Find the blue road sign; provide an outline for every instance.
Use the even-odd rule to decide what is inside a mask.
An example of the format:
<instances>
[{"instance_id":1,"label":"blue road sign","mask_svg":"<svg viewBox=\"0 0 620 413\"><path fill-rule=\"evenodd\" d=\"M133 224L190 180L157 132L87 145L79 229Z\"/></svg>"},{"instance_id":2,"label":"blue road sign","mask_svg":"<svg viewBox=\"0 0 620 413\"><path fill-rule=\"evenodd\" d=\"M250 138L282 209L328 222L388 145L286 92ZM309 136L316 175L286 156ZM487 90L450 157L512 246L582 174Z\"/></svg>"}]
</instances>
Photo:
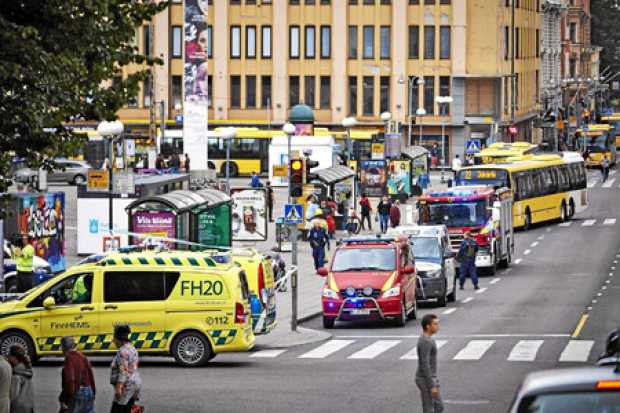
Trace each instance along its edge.
<instances>
[{"instance_id":1,"label":"blue road sign","mask_svg":"<svg viewBox=\"0 0 620 413\"><path fill-rule=\"evenodd\" d=\"M285 204L284 209L284 219L285 223L290 224L298 224L303 222L303 206L300 204Z\"/></svg>"},{"instance_id":2,"label":"blue road sign","mask_svg":"<svg viewBox=\"0 0 620 413\"><path fill-rule=\"evenodd\" d=\"M480 139L471 139L466 142L466 147L465 145L466 150L466 154L474 154L480 152L481 148L481 146Z\"/></svg>"},{"instance_id":3,"label":"blue road sign","mask_svg":"<svg viewBox=\"0 0 620 413\"><path fill-rule=\"evenodd\" d=\"M176 115L175 116L175 122L178 123L183 123L183 115L178 114Z\"/></svg>"}]
</instances>

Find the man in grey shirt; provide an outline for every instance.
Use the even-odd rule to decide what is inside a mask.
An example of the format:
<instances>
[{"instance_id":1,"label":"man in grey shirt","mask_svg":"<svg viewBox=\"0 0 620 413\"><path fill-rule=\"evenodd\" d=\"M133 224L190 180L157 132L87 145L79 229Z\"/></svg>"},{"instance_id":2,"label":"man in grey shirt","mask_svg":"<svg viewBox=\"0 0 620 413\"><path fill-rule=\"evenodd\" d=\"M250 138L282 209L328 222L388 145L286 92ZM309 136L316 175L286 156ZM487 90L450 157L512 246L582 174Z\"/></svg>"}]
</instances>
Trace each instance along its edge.
<instances>
[{"instance_id":1,"label":"man in grey shirt","mask_svg":"<svg viewBox=\"0 0 620 413\"><path fill-rule=\"evenodd\" d=\"M423 413L441 413L443 410L443 404L439 392L439 383L437 377L437 346L432 336L438 332L439 328L439 321L437 316L433 314L426 314L421 321L423 332L417 344L418 366L416 373L416 384L420 390L422 399Z\"/></svg>"}]
</instances>

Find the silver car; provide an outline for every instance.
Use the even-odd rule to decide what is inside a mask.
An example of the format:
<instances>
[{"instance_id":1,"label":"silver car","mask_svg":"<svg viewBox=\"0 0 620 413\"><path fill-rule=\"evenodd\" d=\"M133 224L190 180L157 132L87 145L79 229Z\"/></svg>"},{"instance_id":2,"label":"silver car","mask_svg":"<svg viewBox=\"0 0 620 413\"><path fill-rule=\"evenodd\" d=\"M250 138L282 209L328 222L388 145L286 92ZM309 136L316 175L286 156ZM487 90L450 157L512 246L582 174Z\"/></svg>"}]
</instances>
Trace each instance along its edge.
<instances>
[{"instance_id":1,"label":"silver car","mask_svg":"<svg viewBox=\"0 0 620 413\"><path fill-rule=\"evenodd\" d=\"M87 180L88 170L90 169L90 165L85 161L62 159L55 159L56 166L52 172L48 172L47 177L47 182L59 182L77 185L84 184ZM24 168L18 170L15 174L14 178L16 182L27 183L32 182L34 176L35 176L39 173L35 170L30 168Z\"/></svg>"}]
</instances>

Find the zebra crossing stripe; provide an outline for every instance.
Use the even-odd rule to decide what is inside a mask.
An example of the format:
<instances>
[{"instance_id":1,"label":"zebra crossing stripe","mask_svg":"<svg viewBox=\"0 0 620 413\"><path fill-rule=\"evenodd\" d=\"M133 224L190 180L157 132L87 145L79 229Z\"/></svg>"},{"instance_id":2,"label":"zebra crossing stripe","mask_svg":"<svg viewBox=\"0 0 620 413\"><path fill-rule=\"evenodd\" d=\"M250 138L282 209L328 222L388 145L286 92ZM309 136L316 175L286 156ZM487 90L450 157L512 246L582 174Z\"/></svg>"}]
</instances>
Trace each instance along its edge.
<instances>
[{"instance_id":1,"label":"zebra crossing stripe","mask_svg":"<svg viewBox=\"0 0 620 413\"><path fill-rule=\"evenodd\" d=\"M355 340L343 340L338 339L334 340L331 340L312 350L299 356L298 358L320 359L327 357L335 352L339 351L355 342Z\"/></svg>"},{"instance_id":2,"label":"zebra crossing stripe","mask_svg":"<svg viewBox=\"0 0 620 413\"><path fill-rule=\"evenodd\" d=\"M543 344L543 340L521 340L514 346L508 358L509 361L534 361L536 357L537 353L539 349Z\"/></svg>"},{"instance_id":3,"label":"zebra crossing stripe","mask_svg":"<svg viewBox=\"0 0 620 413\"><path fill-rule=\"evenodd\" d=\"M587 219L589 220L585 220L582 224L582 226L592 226L596 223L596 219Z\"/></svg>"},{"instance_id":4,"label":"zebra crossing stripe","mask_svg":"<svg viewBox=\"0 0 620 413\"><path fill-rule=\"evenodd\" d=\"M566 221L568 222L563 222L559 224L559 226L564 227L569 227L572 223L572 221Z\"/></svg>"},{"instance_id":5,"label":"zebra crossing stripe","mask_svg":"<svg viewBox=\"0 0 620 413\"><path fill-rule=\"evenodd\" d=\"M610 218L604 220L603 225L615 225L616 221L616 219Z\"/></svg>"},{"instance_id":6,"label":"zebra crossing stripe","mask_svg":"<svg viewBox=\"0 0 620 413\"><path fill-rule=\"evenodd\" d=\"M601 185L604 188L610 188L613 184L615 182L615 178L611 179Z\"/></svg>"},{"instance_id":7,"label":"zebra crossing stripe","mask_svg":"<svg viewBox=\"0 0 620 413\"><path fill-rule=\"evenodd\" d=\"M472 340L467 343L467 345L454 356L453 360L479 360L490 348L495 342L495 340Z\"/></svg>"},{"instance_id":8,"label":"zebra crossing stripe","mask_svg":"<svg viewBox=\"0 0 620 413\"><path fill-rule=\"evenodd\" d=\"M593 188L596 184L598 182L597 180L593 180L587 183L587 188Z\"/></svg>"},{"instance_id":9,"label":"zebra crossing stripe","mask_svg":"<svg viewBox=\"0 0 620 413\"><path fill-rule=\"evenodd\" d=\"M391 348L401 343L401 340L378 340L370 345L356 352L348 357L350 359L373 359Z\"/></svg>"},{"instance_id":10,"label":"zebra crossing stripe","mask_svg":"<svg viewBox=\"0 0 620 413\"><path fill-rule=\"evenodd\" d=\"M609 175L615 175L617 171L615 170L611 170L609 173Z\"/></svg>"},{"instance_id":11,"label":"zebra crossing stripe","mask_svg":"<svg viewBox=\"0 0 620 413\"><path fill-rule=\"evenodd\" d=\"M592 347L595 341L587 340L570 340L567 344L560 356L559 361L562 362L583 362L587 361Z\"/></svg>"},{"instance_id":12,"label":"zebra crossing stripe","mask_svg":"<svg viewBox=\"0 0 620 413\"><path fill-rule=\"evenodd\" d=\"M411 350L401 357L400 358L400 359L407 360L416 360L418 359L417 352L417 346L414 346ZM437 349L439 349L446 345L448 341L446 340L437 340L435 341L436 343Z\"/></svg>"},{"instance_id":13,"label":"zebra crossing stripe","mask_svg":"<svg viewBox=\"0 0 620 413\"><path fill-rule=\"evenodd\" d=\"M249 357L256 358L273 358L277 357L283 353L286 352L286 349L264 349L266 350L261 350L254 353Z\"/></svg>"}]
</instances>

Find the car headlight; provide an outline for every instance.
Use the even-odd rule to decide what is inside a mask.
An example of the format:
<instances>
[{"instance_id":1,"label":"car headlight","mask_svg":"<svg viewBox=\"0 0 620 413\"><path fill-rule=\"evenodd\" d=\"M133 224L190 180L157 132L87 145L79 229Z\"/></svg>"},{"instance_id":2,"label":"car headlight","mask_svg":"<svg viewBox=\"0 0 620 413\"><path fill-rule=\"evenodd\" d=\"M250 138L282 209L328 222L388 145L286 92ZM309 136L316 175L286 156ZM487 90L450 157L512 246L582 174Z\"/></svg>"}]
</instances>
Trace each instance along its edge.
<instances>
[{"instance_id":1,"label":"car headlight","mask_svg":"<svg viewBox=\"0 0 620 413\"><path fill-rule=\"evenodd\" d=\"M400 294L400 285L398 285L394 287L385 291L382 296L384 298L392 297L401 295Z\"/></svg>"},{"instance_id":2,"label":"car headlight","mask_svg":"<svg viewBox=\"0 0 620 413\"><path fill-rule=\"evenodd\" d=\"M339 296L337 292L329 288L325 287L323 290L323 294L322 292L323 297L333 299L339 299Z\"/></svg>"},{"instance_id":3,"label":"car headlight","mask_svg":"<svg viewBox=\"0 0 620 413\"><path fill-rule=\"evenodd\" d=\"M354 287L347 287L345 291L345 292L348 297L355 297L356 295L356 291Z\"/></svg>"},{"instance_id":4,"label":"car headlight","mask_svg":"<svg viewBox=\"0 0 620 413\"><path fill-rule=\"evenodd\" d=\"M363 293L364 295L369 297L372 296L373 291L372 287L366 287L363 289Z\"/></svg>"},{"instance_id":5,"label":"car headlight","mask_svg":"<svg viewBox=\"0 0 620 413\"><path fill-rule=\"evenodd\" d=\"M440 269L436 269L438 270L429 271L426 273L428 277L432 278L436 278L440 277L442 273Z\"/></svg>"}]
</instances>

